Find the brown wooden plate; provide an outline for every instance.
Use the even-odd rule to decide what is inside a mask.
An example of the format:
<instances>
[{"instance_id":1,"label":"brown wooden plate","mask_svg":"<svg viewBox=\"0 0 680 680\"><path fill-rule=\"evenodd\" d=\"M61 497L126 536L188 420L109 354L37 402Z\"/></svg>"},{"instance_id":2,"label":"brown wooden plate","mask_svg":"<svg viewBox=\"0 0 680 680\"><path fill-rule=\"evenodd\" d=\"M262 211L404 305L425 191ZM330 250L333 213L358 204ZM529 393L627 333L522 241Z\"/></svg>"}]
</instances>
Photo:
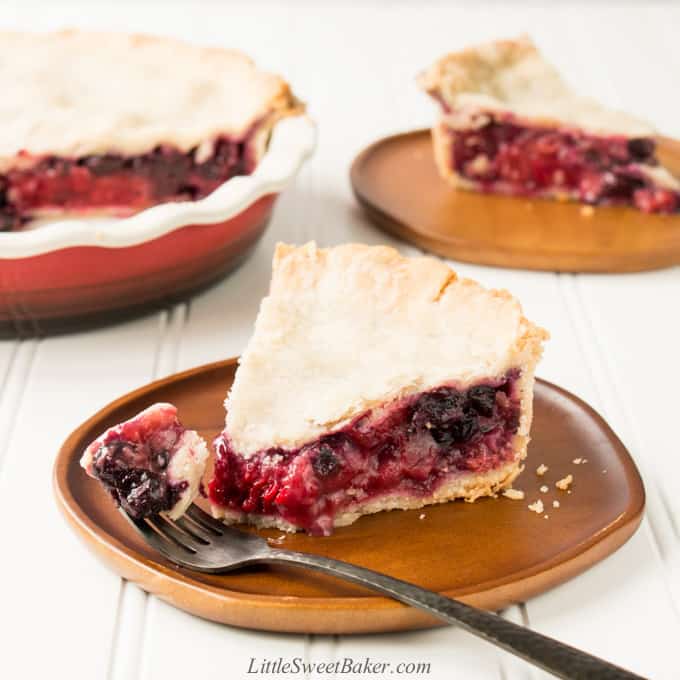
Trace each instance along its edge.
<instances>
[{"instance_id":1,"label":"brown wooden plate","mask_svg":"<svg viewBox=\"0 0 680 680\"><path fill-rule=\"evenodd\" d=\"M394 511L368 516L324 539L269 530L260 533L277 541L281 547L327 555L372 568L492 610L529 598L578 574L622 545L639 526L644 506L644 488L637 469L623 445L600 416L584 402L560 388L539 380L536 384L534 425L527 468L515 485L526 491L526 500L484 499L473 504L455 502L413 511ZM423 613L354 586L307 571L279 567L255 568L223 575L204 575L173 566L148 547L131 529L98 483L85 475L78 463L84 447L106 428L129 417L157 400L176 403L183 422L212 441L224 423L222 400L233 379L237 361L233 359L190 370L140 388L107 406L72 433L59 452L54 471L56 499L66 518L88 547L116 572L173 605L201 617L238 626L275 631L322 633L377 632L433 626L437 622ZM553 483L571 472L575 476L571 494L556 489ZM526 505L541 497L549 519L529 511ZM542 478L533 472L541 462L550 468ZM588 459L585 464L573 465L574 455ZM538 492L543 484L550 486L548 494ZM557 510L551 506L555 498L561 503Z\"/></svg>"},{"instance_id":2,"label":"brown wooden plate","mask_svg":"<svg viewBox=\"0 0 680 680\"><path fill-rule=\"evenodd\" d=\"M355 160L351 169L351 181L356 197L371 219L381 228L431 252L458 260L505 267L557 271L588 272L624 272L656 269L680 264L680 215L650 215L627 207L596 207L589 216L580 204L489 195L454 189L441 178L434 163L429 130L419 130L382 139L365 149ZM680 142L666 138L659 138L659 156L671 170L680 176Z\"/></svg>"}]
</instances>

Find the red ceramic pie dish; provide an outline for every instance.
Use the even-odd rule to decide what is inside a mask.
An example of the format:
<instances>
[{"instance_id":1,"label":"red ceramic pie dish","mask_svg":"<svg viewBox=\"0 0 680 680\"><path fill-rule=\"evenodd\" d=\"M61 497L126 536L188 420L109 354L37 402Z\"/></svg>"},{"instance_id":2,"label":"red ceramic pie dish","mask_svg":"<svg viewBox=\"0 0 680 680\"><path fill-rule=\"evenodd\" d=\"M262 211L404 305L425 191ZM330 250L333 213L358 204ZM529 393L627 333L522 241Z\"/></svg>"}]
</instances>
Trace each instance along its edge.
<instances>
[{"instance_id":1,"label":"red ceramic pie dish","mask_svg":"<svg viewBox=\"0 0 680 680\"><path fill-rule=\"evenodd\" d=\"M109 320L178 299L219 279L245 259L266 228L278 195L314 149L314 126L304 115L278 122L266 153L252 174L231 178L203 200L159 205L124 219L85 218L65 220L23 231L0 233L0 334L7 336L37 334L67 329L96 321Z\"/></svg>"}]
</instances>

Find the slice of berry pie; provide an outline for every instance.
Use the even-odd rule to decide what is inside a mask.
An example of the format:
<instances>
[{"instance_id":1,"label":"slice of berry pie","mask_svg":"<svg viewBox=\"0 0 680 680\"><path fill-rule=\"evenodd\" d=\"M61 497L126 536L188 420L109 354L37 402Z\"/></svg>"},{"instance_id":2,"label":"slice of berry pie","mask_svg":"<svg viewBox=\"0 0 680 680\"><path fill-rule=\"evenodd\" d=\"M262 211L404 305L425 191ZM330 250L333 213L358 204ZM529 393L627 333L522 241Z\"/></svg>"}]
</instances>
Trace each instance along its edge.
<instances>
[{"instance_id":1,"label":"slice of berry pie","mask_svg":"<svg viewBox=\"0 0 680 680\"><path fill-rule=\"evenodd\" d=\"M0 229L15 229L33 217L92 214L128 215L161 202L195 200L206 196L231 177L252 173L266 148L271 128L281 117L302 112L303 108L280 77L258 70L248 57L236 51L196 47L170 38L76 31L41 35L1 33L0 74L4 87L0 108Z\"/></svg>"},{"instance_id":2,"label":"slice of berry pie","mask_svg":"<svg viewBox=\"0 0 680 680\"><path fill-rule=\"evenodd\" d=\"M671 213L680 211L680 181L661 165L656 154L655 131L651 126L628 115L605 108L597 102L574 93L551 65L546 62L530 40L524 37L517 40L499 41L444 56L419 77L420 85L440 103L442 111L441 118L433 129L435 156L441 175L454 186L484 192L532 197L548 197L594 204L629 205L646 212Z\"/></svg>"},{"instance_id":3,"label":"slice of berry pie","mask_svg":"<svg viewBox=\"0 0 680 680\"><path fill-rule=\"evenodd\" d=\"M177 519L184 513L198 492L208 457L208 450L204 441L195 431L185 429L178 420L176 408L169 404L157 403L125 422L110 428L88 446L81 460L81 464L88 474L101 482L116 502L132 517L139 518L165 513L170 519Z\"/></svg>"},{"instance_id":4,"label":"slice of berry pie","mask_svg":"<svg viewBox=\"0 0 680 680\"><path fill-rule=\"evenodd\" d=\"M262 302L253 337L244 353L226 404L226 427L215 443L215 468L208 492L215 515L229 522L242 521L289 530L303 529L313 534L329 534L334 526L348 525L363 514L396 508L408 509L458 498L470 500L489 495L510 484L519 473L529 439L534 372L547 333L524 318L519 303L506 291L487 290L470 280L460 278L444 264L432 258L404 258L391 248L345 245L325 250L310 244L297 248L281 244L276 249L270 293Z\"/></svg>"}]
</instances>

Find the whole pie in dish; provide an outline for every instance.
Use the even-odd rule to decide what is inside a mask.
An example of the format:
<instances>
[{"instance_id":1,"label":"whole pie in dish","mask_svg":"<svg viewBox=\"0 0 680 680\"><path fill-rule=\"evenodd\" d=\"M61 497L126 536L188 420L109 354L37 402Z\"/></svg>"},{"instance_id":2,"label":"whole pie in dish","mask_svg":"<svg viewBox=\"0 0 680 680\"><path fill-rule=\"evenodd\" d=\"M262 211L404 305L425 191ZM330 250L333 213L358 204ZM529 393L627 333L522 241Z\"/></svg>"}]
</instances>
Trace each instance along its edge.
<instances>
[{"instance_id":1,"label":"whole pie in dish","mask_svg":"<svg viewBox=\"0 0 680 680\"><path fill-rule=\"evenodd\" d=\"M531 426L534 370L547 334L524 317L519 303L506 291L488 290L470 280L460 278L447 266L434 258L404 258L391 248L345 245L325 250L309 244L300 248L280 244L275 253L270 293L262 303L253 336L243 355L226 404L226 427L215 443L215 468L207 490L214 514L228 522L247 521L257 525L326 535L364 514L390 509L410 509L461 497L471 501L509 486L521 469Z\"/></svg>"},{"instance_id":2,"label":"whole pie in dish","mask_svg":"<svg viewBox=\"0 0 680 680\"><path fill-rule=\"evenodd\" d=\"M0 229L15 229L34 217L92 214L128 215L158 203L197 200L207 195L232 176L251 174L266 148L271 129L281 117L301 112L303 108L282 78L259 70L247 56L232 50L196 47L173 39L140 35L67 31L46 35L3 33L0 48L0 77L4 85L0 109Z\"/></svg>"},{"instance_id":3,"label":"whole pie in dish","mask_svg":"<svg viewBox=\"0 0 680 680\"><path fill-rule=\"evenodd\" d=\"M441 175L455 186L489 193L574 200L590 204L629 205L646 212L669 213L680 211L680 182L657 159L654 128L628 115L605 108L595 101L575 94L551 65L546 62L530 40L524 37L517 40L499 41L448 55L438 61L419 77L420 86L439 102L442 111L440 120L433 129L435 156Z\"/></svg>"},{"instance_id":4,"label":"whole pie in dish","mask_svg":"<svg viewBox=\"0 0 680 680\"><path fill-rule=\"evenodd\" d=\"M88 474L101 482L117 504L135 519L163 513L173 520L179 518L189 506L198 492L209 454L204 440L194 431L185 429L178 420L176 408L169 404L159 403L153 405L129 420L109 429L89 445L82 457L81 464Z\"/></svg>"}]
</instances>

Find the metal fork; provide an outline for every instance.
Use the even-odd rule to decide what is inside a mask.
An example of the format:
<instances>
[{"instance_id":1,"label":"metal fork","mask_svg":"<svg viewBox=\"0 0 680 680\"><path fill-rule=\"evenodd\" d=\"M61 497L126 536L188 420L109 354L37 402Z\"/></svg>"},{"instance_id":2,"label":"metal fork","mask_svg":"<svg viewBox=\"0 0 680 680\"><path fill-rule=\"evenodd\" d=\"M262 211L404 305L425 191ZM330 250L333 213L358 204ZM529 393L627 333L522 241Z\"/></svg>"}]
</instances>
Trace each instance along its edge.
<instances>
[{"instance_id":1,"label":"metal fork","mask_svg":"<svg viewBox=\"0 0 680 680\"><path fill-rule=\"evenodd\" d=\"M257 564L284 564L310 568L372 589L404 603L421 609L449 623L458 625L467 631L561 678L596 678L600 680L641 678L639 676L577 649L507 620L493 613L481 610L399 579L342 561L316 555L273 548L260 536L232 528L213 518L194 504L183 517L173 522L159 515L149 520L134 519L121 512L147 543L173 562L183 567L205 573L221 573Z\"/></svg>"}]
</instances>

